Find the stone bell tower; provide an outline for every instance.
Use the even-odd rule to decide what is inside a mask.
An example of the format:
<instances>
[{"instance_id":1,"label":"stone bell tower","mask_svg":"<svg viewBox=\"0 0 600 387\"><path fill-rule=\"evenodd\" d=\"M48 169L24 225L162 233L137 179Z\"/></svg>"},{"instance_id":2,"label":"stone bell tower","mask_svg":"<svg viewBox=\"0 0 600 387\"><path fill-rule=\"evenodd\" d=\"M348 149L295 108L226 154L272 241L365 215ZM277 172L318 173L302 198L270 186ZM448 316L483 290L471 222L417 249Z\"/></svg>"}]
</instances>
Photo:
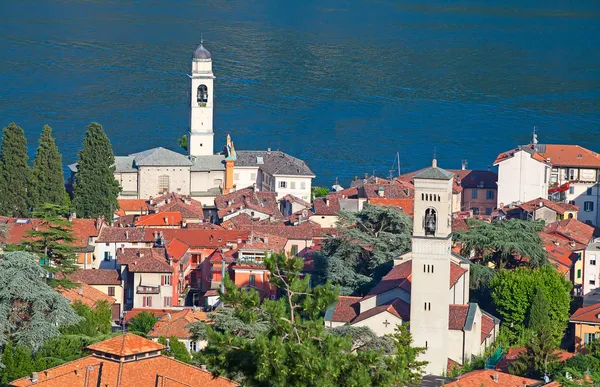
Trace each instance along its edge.
<instances>
[{"instance_id":1,"label":"stone bell tower","mask_svg":"<svg viewBox=\"0 0 600 387\"><path fill-rule=\"evenodd\" d=\"M202 40L200 45L195 51L193 55L191 81L191 99L190 128L188 146L190 156L214 155L213 143L214 139L213 126L213 115L214 91L213 87L214 75L212 71L212 61L210 52L204 48Z\"/></svg>"},{"instance_id":2,"label":"stone bell tower","mask_svg":"<svg viewBox=\"0 0 600 387\"><path fill-rule=\"evenodd\" d=\"M449 315L449 307L451 303L450 282L451 246L452 231L451 227L453 174L437 167L437 162L434 158L432 166L414 175L415 192L413 237L412 238L412 269L410 327L415 346L427 348L422 360L429 361L425 372L440 375L446 371L449 349L448 337Z\"/></svg>"}]
</instances>

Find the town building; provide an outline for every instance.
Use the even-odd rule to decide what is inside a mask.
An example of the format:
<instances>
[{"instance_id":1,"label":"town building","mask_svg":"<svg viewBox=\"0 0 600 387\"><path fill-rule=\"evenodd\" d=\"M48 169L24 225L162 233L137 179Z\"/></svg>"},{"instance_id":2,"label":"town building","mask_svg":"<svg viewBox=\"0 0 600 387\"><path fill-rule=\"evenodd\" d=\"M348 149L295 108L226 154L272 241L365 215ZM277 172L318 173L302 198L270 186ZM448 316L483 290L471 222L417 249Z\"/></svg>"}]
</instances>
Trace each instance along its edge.
<instances>
[{"instance_id":1,"label":"town building","mask_svg":"<svg viewBox=\"0 0 600 387\"><path fill-rule=\"evenodd\" d=\"M588 282L584 284L582 293L584 300L584 305L600 303L600 238L595 235L593 239L589 243L584 253L584 264L583 271Z\"/></svg>"},{"instance_id":2,"label":"town building","mask_svg":"<svg viewBox=\"0 0 600 387\"><path fill-rule=\"evenodd\" d=\"M457 170L449 170L449 172L454 173L454 177L456 186L460 187L460 211L472 211L473 215L491 215L497 204L497 183L498 177L495 172L486 170L467 170L463 161L463 169ZM453 212L456 212L456 202L453 206ZM455 187L453 191L458 191Z\"/></svg>"},{"instance_id":3,"label":"town building","mask_svg":"<svg viewBox=\"0 0 600 387\"><path fill-rule=\"evenodd\" d=\"M346 325L370 327L378 336L392 333L396 326L409 321L414 344L427 349L422 359L429 362L426 368L427 373L443 375L447 370L449 360L462 365L474 356L482 354L495 340L499 330L499 320L480 309L477 304L469 303L469 279L470 261L452 252L452 217L454 174L437 167L437 163L434 159L432 166L417 173L412 177L414 184L414 224L412 242L412 251L399 258L390 272L364 297L340 297L337 303L328 309L325 318L325 326L332 327Z\"/></svg>"},{"instance_id":4,"label":"town building","mask_svg":"<svg viewBox=\"0 0 600 387\"><path fill-rule=\"evenodd\" d=\"M222 152L214 154L213 112L214 106L214 84L215 76L212 69L212 56L202 43L193 54L190 81L190 124L188 138L188 155L159 147L123 156L115 156L115 178L121 186L120 199L149 199L171 193L188 196L199 201L208 208L212 208L215 197L235 190L255 185L259 190L276 192L278 199L290 193L306 201L311 201L311 188L312 180L315 176L305 162L278 150L254 151L236 151L229 135ZM71 182L76 180L77 164L72 164L68 166L72 173Z\"/></svg>"},{"instance_id":5,"label":"town building","mask_svg":"<svg viewBox=\"0 0 600 387\"><path fill-rule=\"evenodd\" d=\"M556 202L543 198L537 198L521 204L512 204L498 209L498 216L506 219L537 220L542 220L547 224L566 219L577 218L579 207L565 202Z\"/></svg>"},{"instance_id":6,"label":"town building","mask_svg":"<svg viewBox=\"0 0 600 387\"><path fill-rule=\"evenodd\" d=\"M538 380L518 376L494 370L485 369L483 370L475 370L459 376L455 378L455 381L445 383L442 385L449 387L527 387L540 386L544 384L544 383Z\"/></svg>"},{"instance_id":7,"label":"town building","mask_svg":"<svg viewBox=\"0 0 600 387\"><path fill-rule=\"evenodd\" d=\"M123 283L119 271L114 269L80 269L68 275L68 278L73 281L87 285L95 290L104 294L109 297L113 298L112 309L113 321L118 322L122 316L124 301L124 292Z\"/></svg>"},{"instance_id":8,"label":"town building","mask_svg":"<svg viewBox=\"0 0 600 387\"><path fill-rule=\"evenodd\" d=\"M569 322L573 324L574 340L574 347L576 352L580 352L582 350L593 340L600 338L600 303L594 304L582 307L575 311L571 316Z\"/></svg>"},{"instance_id":9,"label":"town building","mask_svg":"<svg viewBox=\"0 0 600 387\"><path fill-rule=\"evenodd\" d=\"M161 316L147 336L147 337L157 342L160 337L165 337L168 341L171 337L175 337L186 346L187 350L192 354L205 348L207 344L207 340L194 340L188 326L193 323L198 322L208 322L209 320L206 313L197 309L188 308L180 311L171 311Z\"/></svg>"},{"instance_id":10,"label":"town building","mask_svg":"<svg viewBox=\"0 0 600 387\"><path fill-rule=\"evenodd\" d=\"M12 381L8 385L16 387L34 386L38 385L48 387L83 386L121 386L125 387L142 386L192 386L215 387L235 387L239 384L223 377L214 377L210 372L187 364L161 354L166 347L160 344L136 335L128 333L104 341L93 344L87 347L91 355L39 372L34 372L29 376Z\"/></svg>"},{"instance_id":11,"label":"town building","mask_svg":"<svg viewBox=\"0 0 600 387\"><path fill-rule=\"evenodd\" d=\"M140 228L126 227L112 227L106 226L101 229L95 243L94 256L92 264L92 268L97 269L118 269L117 256L117 250L124 248L145 247L147 248L152 247L155 241L151 237L146 235L144 229Z\"/></svg>"}]
</instances>

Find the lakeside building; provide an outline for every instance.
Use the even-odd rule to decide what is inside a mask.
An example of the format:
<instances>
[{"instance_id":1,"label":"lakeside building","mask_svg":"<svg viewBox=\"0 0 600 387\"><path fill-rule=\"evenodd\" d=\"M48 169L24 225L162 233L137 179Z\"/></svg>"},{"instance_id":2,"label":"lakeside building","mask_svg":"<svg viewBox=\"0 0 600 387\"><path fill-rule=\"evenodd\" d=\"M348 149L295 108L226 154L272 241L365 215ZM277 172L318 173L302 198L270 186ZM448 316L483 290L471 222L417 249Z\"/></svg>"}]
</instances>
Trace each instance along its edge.
<instances>
[{"instance_id":1,"label":"lakeside building","mask_svg":"<svg viewBox=\"0 0 600 387\"><path fill-rule=\"evenodd\" d=\"M494 162L498 169L498 207L501 208L512 203L521 204L536 198L546 198L556 201L565 202L579 207L577 219L591 225L600 225L600 213L598 209L600 202L600 154L577 145L553 144L539 144L534 136L534 141L530 144L499 154Z\"/></svg>"},{"instance_id":2,"label":"lakeside building","mask_svg":"<svg viewBox=\"0 0 600 387\"><path fill-rule=\"evenodd\" d=\"M441 375L447 372L449 364L462 365L474 356L482 354L495 340L499 330L499 320L479 308L477 304L469 302L469 285L470 261L452 251L452 214L454 178L455 174L437 167L435 159L432 166L420 171L412 177L414 184L414 226L412 240L412 251L402 256L388 274L364 297L342 297L326 312L325 325L331 327L346 325L370 327L379 337L394 332L396 326L410 321L410 328L415 346L427 348L422 358L428 362L426 373Z\"/></svg>"},{"instance_id":3,"label":"lakeside building","mask_svg":"<svg viewBox=\"0 0 600 387\"><path fill-rule=\"evenodd\" d=\"M159 147L123 156L115 156L115 179L120 183L122 190L119 199L146 199L167 194L172 192L198 200L206 208L213 208L215 197L249 186L256 186L258 190L275 192L278 199L289 194L293 195L305 201L310 201L312 180L315 176L305 162L278 150L254 151L236 150L233 142L229 136L222 152L214 154L213 110L214 106L214 74L212 70L212 56L202 43L193 53L190 95L190 124L188 138L189 155L185 155L165 148ZM71 164L72 181L76 180L77 164Z\"/></svg>"}]
</instances>

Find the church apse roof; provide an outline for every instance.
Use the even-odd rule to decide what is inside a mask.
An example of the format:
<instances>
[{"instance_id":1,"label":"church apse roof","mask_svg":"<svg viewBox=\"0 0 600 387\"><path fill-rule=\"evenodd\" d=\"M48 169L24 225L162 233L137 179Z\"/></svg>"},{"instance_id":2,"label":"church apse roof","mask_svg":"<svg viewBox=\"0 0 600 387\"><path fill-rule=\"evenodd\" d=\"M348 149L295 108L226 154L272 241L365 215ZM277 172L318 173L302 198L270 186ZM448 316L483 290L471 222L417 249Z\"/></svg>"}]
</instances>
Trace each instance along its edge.
<instances>
[{"instance_id":1,"label":"church apse roof","mask_svg":"<svg viewBox=\"0 0 600 387\"><path fill-rule=\"evenodd\" d=\"M161 147L158 147L141 152L128 155L134 158L135 165L138 166L192 166L193 164L189 159L189 158L181 154Z\"/></svg>"}]
</instances>

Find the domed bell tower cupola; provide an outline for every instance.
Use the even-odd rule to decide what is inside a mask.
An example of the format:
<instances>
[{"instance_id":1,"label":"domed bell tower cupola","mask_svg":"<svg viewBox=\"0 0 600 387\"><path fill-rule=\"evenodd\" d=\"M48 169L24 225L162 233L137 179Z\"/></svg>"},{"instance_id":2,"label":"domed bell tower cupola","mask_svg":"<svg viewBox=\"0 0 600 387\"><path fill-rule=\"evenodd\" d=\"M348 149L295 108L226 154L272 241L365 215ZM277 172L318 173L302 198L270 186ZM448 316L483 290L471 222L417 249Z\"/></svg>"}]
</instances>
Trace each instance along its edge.
<instances>
[{"instance_id":1,"label":"domed bell tower cupola","mask_svg":"<svg viewBox=\"0 0 600 387\"><path fill-rule=\"evenodd\" d=\"M190 156L214 155L213 142L213 103L214 92L213 83L215 78L212 69L212 59L211 54L203 45L203 40L194 52L192 61L191 88L191 108L190 119L189 152Z\"/></svg>"}]
</instances>

